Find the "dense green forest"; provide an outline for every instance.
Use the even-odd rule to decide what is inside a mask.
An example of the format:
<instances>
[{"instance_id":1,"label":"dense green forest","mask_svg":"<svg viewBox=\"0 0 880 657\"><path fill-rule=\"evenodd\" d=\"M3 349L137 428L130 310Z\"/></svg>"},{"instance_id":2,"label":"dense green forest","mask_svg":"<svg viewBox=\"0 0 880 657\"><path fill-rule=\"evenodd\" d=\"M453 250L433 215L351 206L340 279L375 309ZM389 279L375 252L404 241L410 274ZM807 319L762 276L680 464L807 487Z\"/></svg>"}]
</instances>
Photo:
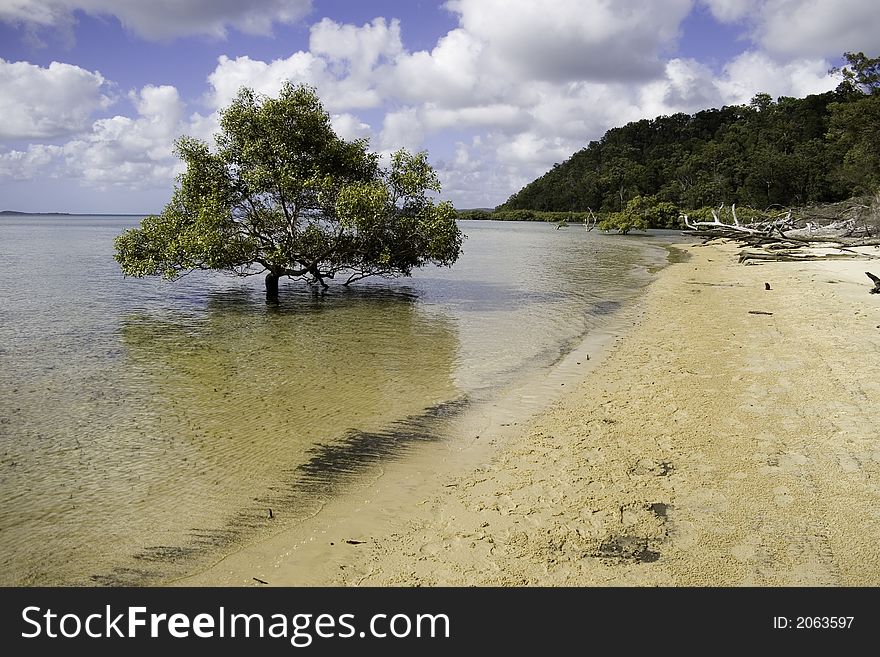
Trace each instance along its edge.
<instances>
[{"instance_id":1,"label":"dense green forest","mask_svg":"<svg viewBox=\"0 0 880 657\"><path fill-rule=\"evenodd\" d=\"M474 213L473 218L535 219L556 220L563 216L544 213L582 213L591 209L600 214L638 212L650 227L677 226L678 211L731 203L761 209L838 201L860 194L872 193L880 187L880 58L868 58L862 53L844 53L849 65L842 68L843 81L835 90L802 98L781 97L774 101L768 94L757 94L749 104L705 110L689 115L682 113L637 121L610 131L517 192L492 212ZM577 214L570 217L582 221L586 216Z\"/></svg>"}]
</instances>

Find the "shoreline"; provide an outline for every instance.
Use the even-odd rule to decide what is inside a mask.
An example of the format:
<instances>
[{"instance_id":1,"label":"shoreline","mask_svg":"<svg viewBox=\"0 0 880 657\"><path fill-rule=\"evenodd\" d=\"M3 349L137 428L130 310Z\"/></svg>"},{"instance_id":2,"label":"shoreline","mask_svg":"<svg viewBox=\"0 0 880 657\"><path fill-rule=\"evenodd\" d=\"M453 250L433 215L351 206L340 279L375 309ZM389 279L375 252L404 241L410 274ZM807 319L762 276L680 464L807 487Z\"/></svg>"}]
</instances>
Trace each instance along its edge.
<instances>
[{"instance_id":1,"label":"shoreline","mask_svg":"<svg viewBox=\"0 0 880 657\"><path fill-rule=\"evenodd\" d=\"M227 557L202 572L173 583L192 586L243 585L416 586L877 586L880 581L875 565L880 557L880 436L870 402L880 390L880 297L869 293L866 260L739 265L736 244L676 245L691 257L663 268L633 311L635 320L561 397L521 426L507 426L470 444L432 446L413 470L397 470L394 464L346 501L330 501L314 524L294 536L288 529ZM383 498L398 500L398 509L383 508ZM455 448L466 458L445 458Z\"/></svg>"}]
</instances>

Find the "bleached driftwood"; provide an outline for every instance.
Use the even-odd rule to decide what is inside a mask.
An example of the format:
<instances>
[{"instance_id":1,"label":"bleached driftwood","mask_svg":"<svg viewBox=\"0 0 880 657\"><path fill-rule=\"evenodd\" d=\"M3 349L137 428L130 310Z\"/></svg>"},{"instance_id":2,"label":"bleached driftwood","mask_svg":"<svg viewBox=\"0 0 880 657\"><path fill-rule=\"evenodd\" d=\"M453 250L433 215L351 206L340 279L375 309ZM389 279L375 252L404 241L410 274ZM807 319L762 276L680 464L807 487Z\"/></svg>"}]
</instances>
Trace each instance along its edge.
<instances>
[{"instance_id":1,"label":"bleached driftwood","mask_svg":"<svg viewBox=\"0 0 880 657\"><path fill-rule=\"evenodd\" d=\"M825 253L803 253L792 250L788 252L777 252L759 251L744 249L739 254L739 263L746 263L753 261L786 261L790 262L820 260L859 259L863 259L868 256L855 252Z\"/></svg>"},{"instance_id":2,"label":"bleached driftwood","mask_svg":"<svg viewBox=\"0 0 880 657\"><path fill-rule=\"evenodd\" d=\"M692 222L686 214L681 215L683 221L688 230L683 233L709 239L728 239L738 241L754 247L759 246L775 252L790 250L812 245L818 245L848 247L874 245L880 244L880 237L874 234L868 224L851 216L822 226L808 222L805 227L796 227L791 210L766 220L743 224L738 219L735 206L731 206L730 212L732 223L722 221L718 213L724 208L723 203L717 210L713 209L712 214L714 221Z\"/></svg>"},{"instance_id":3,"label":"bleached driftwood","mask_svg":"<svg viewBox=\"0 0 880 657\"><path fill-rule=\"evenodd\" d=\"M737 216L735 204L730 207L733 224L721 221L718 214L723 208L723 203L716 211L713 207L711 211L714 221L710 222L691 222L687 214L681 214L685 226L689 229L687 233L705 237L739 239L747 238L751 241L755 238L770 238L775 231L783 235L783 231L794 228L790 210L785 215L767 221L751 223L747 225L741 224Z\"/></svg>"},{"instance_id":4,"label":"bleached driftwood","mask_svg":"<svg viewBox=\"0 0 880 657\"><path fill-rule=\"evenodd\" d=\"M588 233L596 227L598 222L597 218L593 212L591 208L588 207L588 212L590 213L591 221L585 223L586 228Z\"/></svg>"}]
</instances>

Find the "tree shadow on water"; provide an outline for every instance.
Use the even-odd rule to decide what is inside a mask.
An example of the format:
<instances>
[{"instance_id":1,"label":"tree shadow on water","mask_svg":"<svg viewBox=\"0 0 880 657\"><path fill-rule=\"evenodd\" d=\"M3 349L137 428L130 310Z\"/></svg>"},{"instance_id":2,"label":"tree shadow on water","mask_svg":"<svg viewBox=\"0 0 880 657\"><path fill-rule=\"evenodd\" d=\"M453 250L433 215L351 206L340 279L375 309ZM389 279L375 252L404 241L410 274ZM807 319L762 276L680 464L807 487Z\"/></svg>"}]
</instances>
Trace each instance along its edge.
<instances>
[{"instance_id":1,"label":"tree shadow on water","mask_svg":"<svg viewBox=\"0 0 880 657\"><path fill-rule=\"evenodd\" d=\"M254 290L236 289L210 294L204 311L133 313L125 317L120 331L127 365L150 393L151 436L169 443L170 462L156 461L147 475L161 479L160 494L173 499L176 516L158 544L139 547L128 563L92 577L95 583L130 584L166 579L187 569L206 555L242 542L255 533L314 513L326 500L385 459L402 457L416 444L441 439L444 420L464 408L466 402L452 380L459 346L454 322L421 310L415 291L363 286L318 297L294 294L271 309ZM266 519L269 507L274 510L272 524Z\"/></svg>"}]
</instances>

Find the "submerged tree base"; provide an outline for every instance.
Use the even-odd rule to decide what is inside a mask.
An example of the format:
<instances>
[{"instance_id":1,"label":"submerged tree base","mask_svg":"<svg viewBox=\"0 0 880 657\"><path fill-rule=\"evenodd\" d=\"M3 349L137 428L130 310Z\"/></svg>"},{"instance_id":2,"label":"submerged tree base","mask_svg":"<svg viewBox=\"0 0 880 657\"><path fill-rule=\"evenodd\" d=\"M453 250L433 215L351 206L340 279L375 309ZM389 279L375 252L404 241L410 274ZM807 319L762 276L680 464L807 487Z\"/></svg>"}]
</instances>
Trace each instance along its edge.
<instances>
[{"instance_id":1,"label":"submerged tree base","mask_svg":"<svg viewBox=\"0 0 880 657\"><path fill-rule=\"evenodd\" d=\"M266 295L266 300L269 302L278 302L279 298L279 276L270 273L265 277Z\"/></svg>"}]
</instances>

